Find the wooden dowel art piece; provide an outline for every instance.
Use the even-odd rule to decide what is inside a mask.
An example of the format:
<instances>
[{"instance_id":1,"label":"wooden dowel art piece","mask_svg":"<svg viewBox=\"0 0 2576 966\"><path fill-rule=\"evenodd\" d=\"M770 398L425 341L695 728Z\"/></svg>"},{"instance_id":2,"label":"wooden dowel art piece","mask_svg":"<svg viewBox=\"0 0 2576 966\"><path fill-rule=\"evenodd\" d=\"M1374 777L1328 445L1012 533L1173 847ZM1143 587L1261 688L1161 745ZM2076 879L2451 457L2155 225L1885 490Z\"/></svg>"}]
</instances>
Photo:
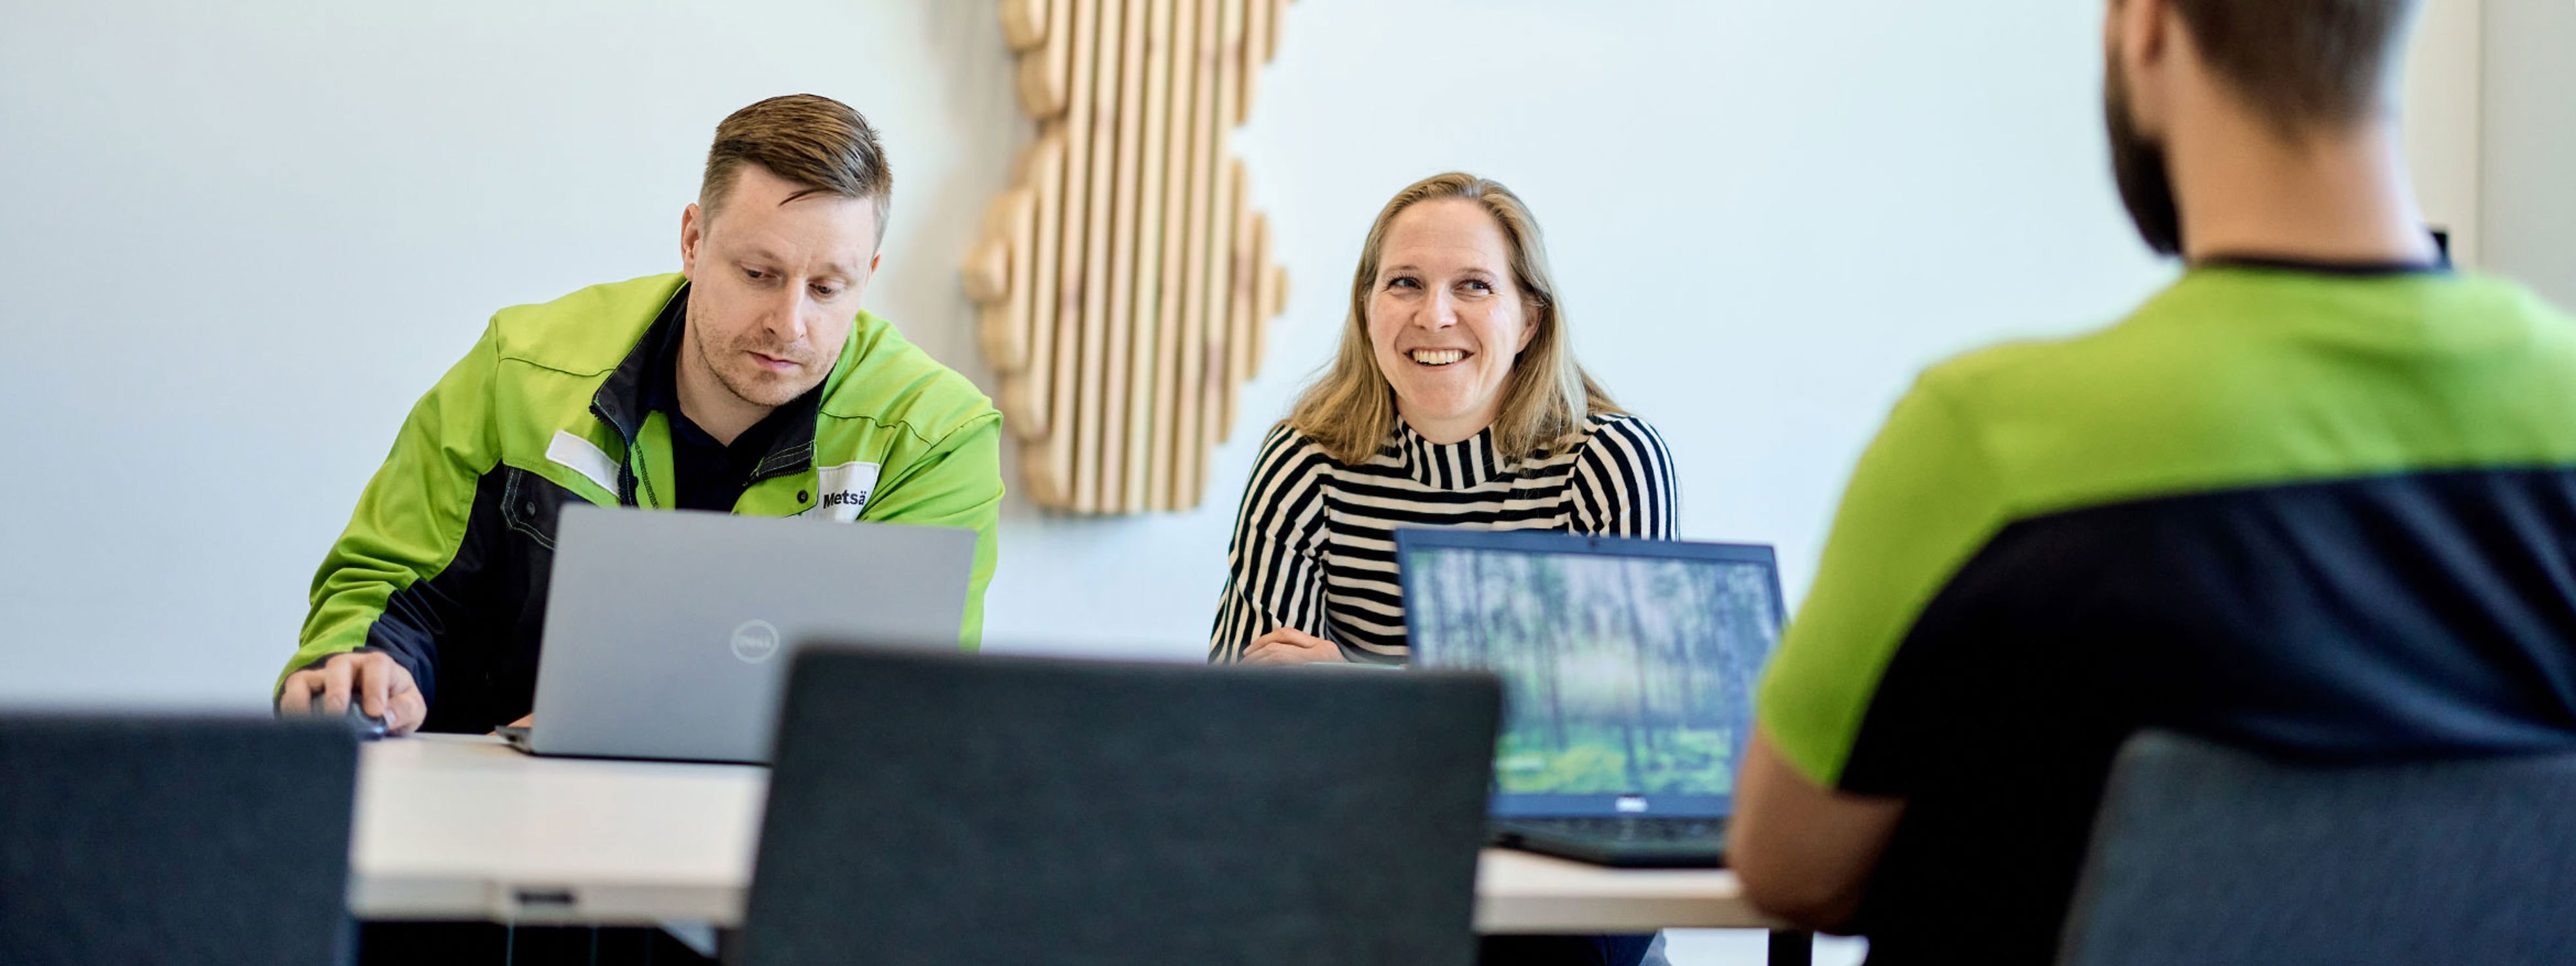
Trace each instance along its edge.
<instances>
[{"instance_id":1,"label":"wooden dowel art piece","mask_svg":"<svg viewBox=\"0 0 2576 966\"><path fill-rule=\"evenodd\" d=\"M1002 381L998 403L1021 448L1021 490L1042 506L1075 513L1118 514L1191 509L1207 495L1209 452L1233 430L1238 386L1258 372L1267 323L1285 309L1286 273L1275 265L1267 219L1253 210L1245 167L1224 153L1225 136L1253 109L1258 71L1276 52L1285 0L1000 0L1003 40L1018 56L1018 90L1039 135L1015 167L1012 185L989 205L984 233L960 271L966 292L981 308L979 341Z\"/></svg>"}]
</instances>

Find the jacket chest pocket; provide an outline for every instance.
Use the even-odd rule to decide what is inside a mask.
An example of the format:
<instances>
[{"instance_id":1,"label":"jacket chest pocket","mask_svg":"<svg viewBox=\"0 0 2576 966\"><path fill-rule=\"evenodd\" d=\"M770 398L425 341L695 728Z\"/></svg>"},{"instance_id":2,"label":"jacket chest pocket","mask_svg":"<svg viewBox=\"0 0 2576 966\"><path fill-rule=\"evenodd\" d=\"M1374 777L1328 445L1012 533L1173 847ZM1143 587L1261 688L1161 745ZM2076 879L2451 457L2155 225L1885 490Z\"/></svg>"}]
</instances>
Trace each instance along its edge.
<instances>
[{"instance_id":1,"label":"jacket chest pocket","mask_svg":"<svg viewBox=\"0 0 2576 966\"><path fill-rule=\"evenodd\" d=\"M531 472L513 467L507 471L500 502L501 516L510 531L524 537L546 552L554 551L557 523L562 507L568 502L586 502L567 489Z\"/></svg>"}]
</instances>

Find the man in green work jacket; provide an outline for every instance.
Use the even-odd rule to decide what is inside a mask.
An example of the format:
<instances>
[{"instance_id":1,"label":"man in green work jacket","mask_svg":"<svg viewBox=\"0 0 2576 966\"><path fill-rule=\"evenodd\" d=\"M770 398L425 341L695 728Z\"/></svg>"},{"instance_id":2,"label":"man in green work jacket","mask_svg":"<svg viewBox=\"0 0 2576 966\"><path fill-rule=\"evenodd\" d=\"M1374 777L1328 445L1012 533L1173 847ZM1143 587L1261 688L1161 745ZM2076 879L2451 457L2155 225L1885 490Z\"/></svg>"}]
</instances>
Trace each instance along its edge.
<instances>
[{"instance_id":1,"label":"man in green work jacket","mask_svg":"<svg viewBox=\"0 0 2576 966\"><path fill-rule=\"evenodd\" d=\"M980 642L982 599L996 560L1000 417L985 395L858 306L878 264L891 180L876 134L856 111L825 97L798 95L762 100L719 124L698 199L682 212L680 272L591 287L546 304L501 310L470 353L417 403L312 584L310 612L276 697L281 714L304 713L320 695L325 713L343 713L350 702L387 719L392 730L483 732L530 715L558 510L568 502L965 527L980 532L959 643L970 650Z\"/></svg>"}]
</instances>

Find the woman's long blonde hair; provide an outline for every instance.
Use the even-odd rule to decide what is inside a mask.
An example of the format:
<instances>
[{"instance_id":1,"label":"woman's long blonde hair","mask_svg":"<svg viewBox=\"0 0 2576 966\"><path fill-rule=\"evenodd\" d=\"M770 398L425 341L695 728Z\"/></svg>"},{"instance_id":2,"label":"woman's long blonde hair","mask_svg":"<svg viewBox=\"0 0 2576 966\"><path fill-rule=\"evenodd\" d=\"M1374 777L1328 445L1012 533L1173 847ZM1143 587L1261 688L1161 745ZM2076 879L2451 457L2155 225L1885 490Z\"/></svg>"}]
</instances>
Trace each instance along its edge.
<instances>
[{"instance_id":1,"label":"woman's long blonde hair","mask_svg":"<svg viewBox=\"0 0 2576 966\"><path fill-rule=\"evenodd\" d=\"M1590 414L1622 412L1576 361L1564 330L1566 313L1552 276L1540 228L1522 201L1500 182L1453 171L1424 179L1404 189L1385 205L1369 231L1354 278L1345 334L1333 364L1298 399L1287 422L1339 462L1358 465L1376 456L1397 416L1393 389L1376 362L1368 330L1367 313L1391 223L1404 210L1428 200L1459 199L1476 202L1496 220L1508 245L1514 284L1521 294L1533 335L1514 361L1492 429L1497 458L1518 460L1581 430Z\"/></svg>"}]
</instances>

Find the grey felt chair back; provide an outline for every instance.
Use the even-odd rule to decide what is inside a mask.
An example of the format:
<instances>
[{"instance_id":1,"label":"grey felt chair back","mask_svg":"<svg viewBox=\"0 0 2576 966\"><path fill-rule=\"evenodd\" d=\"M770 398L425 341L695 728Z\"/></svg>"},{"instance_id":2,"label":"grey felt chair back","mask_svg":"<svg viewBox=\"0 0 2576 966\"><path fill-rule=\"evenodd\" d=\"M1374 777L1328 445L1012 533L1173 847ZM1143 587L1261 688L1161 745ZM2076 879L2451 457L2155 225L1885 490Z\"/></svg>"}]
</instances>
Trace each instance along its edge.
<instances>
[{"instance_id":1,"label":"grey felt chair back","mask_svg":"<svg viewBox=\"0 0 2576 966\"><path fill-rule=\"evenodd\" d=\"M1465 966L1474 958L1473 888L1500 704L1499 684L1487 675L1113 664L857 651L804 651L791 674L741 949L747 964L1095 964L1132 963Z\"/></svg>"},{"instance_id":2,"label":"grey felt chair back","mask_svg":"<svg viewBox=\"0 0 2576 966\"><path fill-rule=\"evenodd\" d=\"M337 723L188 718L125 719L0 715L0 964L207 964L211 966L323 966L345 960L350 936L345 899L357 753L355 735Z\"/></svg>"},{"instance_id":3,"label":"grey felt chair back","mask_svg":"<svg viewBox=\"0 0 2576 966\"><path fill-rule=\"evenodd\" d=\"M2061 962L2074 966L2437 963L2515 964L2576 962L2576 755L2337 767L2285 763L2178 735L2150 732L2129 741L2115 767L2061 949Z\"/></svg>"}]
</instances>

